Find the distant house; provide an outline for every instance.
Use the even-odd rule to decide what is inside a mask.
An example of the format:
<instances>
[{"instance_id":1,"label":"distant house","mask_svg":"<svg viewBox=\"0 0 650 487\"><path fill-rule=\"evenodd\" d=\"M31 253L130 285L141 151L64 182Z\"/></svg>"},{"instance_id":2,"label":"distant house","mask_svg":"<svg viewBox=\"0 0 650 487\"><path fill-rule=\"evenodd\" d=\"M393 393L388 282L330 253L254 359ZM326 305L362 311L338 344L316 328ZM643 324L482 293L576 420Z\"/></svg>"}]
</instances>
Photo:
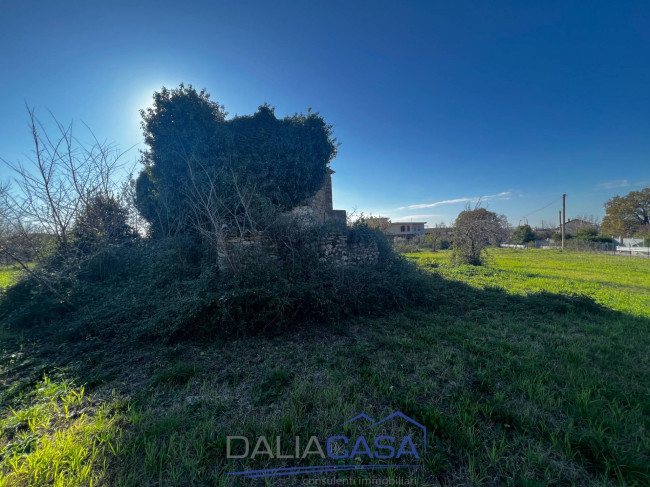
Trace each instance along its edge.
<instances>
[{"instance_id":1,"label":"distant house","mask_svg":"<svg viewBox=\"0 0 650 487\"><path fill-rule=\"evenodd\" d=\"M569 235L574 235L580 230L587 228L594 228L598 230L598 225L581 219L572 219L574 220L568 219L565 224L565 233ZM558 233L560 233L560 229L558 227Z\"/></svg>"},{"instance_id":2,"label":"distant house","mask_svg":"<svg viewBox=\"0 0 650 487\"><path fill-rule=\"evenodd\" d=\"M560 233L557 228L550 228L541 226L539 227L534 227L532 228L535 233L536 240L544 240L551 239L554 233Z\"/></svg>"},{"instance_id":3,"label":"distant house","mask_svg":"<svg viewBox=\"0 0 650 487\"><path fill-rule=\"evenodd\" d=\"M427 222L390 222L390 226L387 227L384 231L388 237L398 237L411 238L415 236L422 236L425 232L424 227Z\"/></svg>"}]
</instances>

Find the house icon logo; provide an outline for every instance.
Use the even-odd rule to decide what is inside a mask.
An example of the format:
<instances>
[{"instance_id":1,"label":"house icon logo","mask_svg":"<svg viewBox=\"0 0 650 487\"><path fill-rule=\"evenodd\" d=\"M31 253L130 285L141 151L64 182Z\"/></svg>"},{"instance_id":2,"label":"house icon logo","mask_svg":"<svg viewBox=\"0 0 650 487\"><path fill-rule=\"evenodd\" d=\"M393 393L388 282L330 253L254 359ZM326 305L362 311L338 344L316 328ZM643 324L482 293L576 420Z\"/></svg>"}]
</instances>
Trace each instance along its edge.
<instances>
[{"instance_id":1,"label":"house icon logo","mask_svg":"<svg viewBox=\"0 0 650 487\"><path fill-rule=\"evenodd\" d=\"M425 426L399 411L395 411L395 412L377 421L363 413L356 416L345 422L344 425L355 422L359 420L364 419L370 423L372 429L377 428L383 424L388 422L396 418L400 418L409 423L410 423L421 430L423 435L423 453L426 454L427 440L427 430Z\"/></svg>"},{"instance_id":2,"label":"house icon logo","mask_svg":"<svg viewBox=\"0 0 650 487\"><path fill-rule=\"evenodd\" d=\"M398 410L378 421L363 413L356 415L341 425L344 434L336 434L322 439L312 435L307 438L296 436L290 448L282 444L281 437L269 438L262 436L252 441L243 436L227 436L227 459L254 459L261 457L270 460L293 460L296 465L288 467L281 466L256 470L248 470L233 472L228 474L248 478L271 477L364 470L411 469L420 467L420 461L426 453L427 443L427 428ZM321 461L305 466L303 462L311 460ZM240 444L238 452L236 447L236 443ZM333 459L338 464L332 464Z\"/></svg>"}]
</instances>

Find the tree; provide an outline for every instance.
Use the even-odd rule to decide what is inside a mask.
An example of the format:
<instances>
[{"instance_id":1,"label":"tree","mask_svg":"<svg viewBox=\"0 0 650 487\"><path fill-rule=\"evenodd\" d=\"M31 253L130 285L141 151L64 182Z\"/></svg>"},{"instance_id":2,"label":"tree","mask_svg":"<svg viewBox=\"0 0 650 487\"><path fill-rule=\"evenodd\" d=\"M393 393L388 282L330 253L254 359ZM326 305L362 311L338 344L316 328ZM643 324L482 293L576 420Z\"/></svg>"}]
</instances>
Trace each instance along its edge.
<instances>
[{"instance_id":1,"label":"tree","mask_svg":"<svg viewBox=\"0 0 650 487\"><path fill-rule=\"evenodd\" d=\"M615 196L604 204L606 213L602 223L602 233L617 236L628 237L639 234L641 235L650 233L650 188L645 188L639 191L633 191L624 196Z\"/></svg>"},{"instance_id":2,"label":"tree","mask_svg":"<svg viewBox=\"0 0 650 487\"><path fill-rule=\"evenodd\" d=\"M598 229L594 227L587 227L581 229L576 232L575 236L575 240L580 241L592 242L599 243L610 243L613 241L610 237L599 235Z\"/></svg>"},{"instance_id":3,"label":"tree","mask_svg":"<svg viewBox=\"0 0 650 487\"><path fill-rule=\"evenodd\" d=\"M84 145L73 133L73 124L64 125L52 116L56 131L48 131L45 125L36 117L33 109L27 107L30 128L33 144L33 156L25 163L0 160L14 172L14 186L0 188L0 241L4 258L20 266L24 271L64 302L70 304L66 296L59 291L59 284L69 278L69 272L79 267L82 257L72 243L75 239L73 234L89 208L94 207L98 198L112 198L119 188L116 176L121 166L120 159L123 154L113 145L100 142L89 129L92 142Z\"/></svg>"},{"instance_id":4,"label":"tree","mask_svg":"<svg viewBox=\"0 0 650 487\"><path fill-rule=\"evenodd\" d=\"M511 237L511 238L514 243L522 245L532 241L535 241L536 237L535 233L527 223L526 225L520 226L516 228Z\"/></svg>"},{"instance_id":5,"label":"tree","mask_svg":"<svg viewBox=\"0 0 650 487\"><path fill-rule=\"evenodd\" d=\"M446 249L450 247L450 240L448 228L446 226L442 221L427 231L424 238L425 245L429 246L434 251Z\"/></svg>"},{"instance_id":6,"label":"tree","mask_svg":"<svg viewBox=\"0 0 650 487\"><path fill-rule=\"evenodd\" d=\"M90 254L111 245L117 245L135 237L135 233L128 223L128 211L116 197L98 194L87 201L77 218L73 228L74 246L84 254Z\"/></svg>"},{"instance_id":7,"label":"tree","mask_svg":"<svg viewBox=\"0 0 650 487\"><path fill-rule=\"evenodd\" d=\"M138 206L150 225L153 237L171 235L203 226L211 229L227 227L251 232L252 222L267 212L269 205L281 210L293 208L317 191L323 184L329 162L336 154L336 145L329 125L317 114L297 115L277 120L272 107L263 104L254 115L235 117L227 121L223 106L211 101L205 90L198 92L192 86L155 92L153 107L141 112L145 141L150 148L143 153L144 168L137 180L136 189Z\"/></svg>"},{"instance_id":8,"label":"tree","mask_svg":"<svg viewBox=\"0 0 650 487\"><path fill-rule=\"evenodd\" d=\"M117 189L115 175L120 167L120 159L123 154L115 146L99 142L91 130L92 144L83 144L73 134L73 123L65 126L53 117L58 133L48 133L43 123L36 117L33 109L27 107L29 118L29 126L34 146L33 155L26 164L20 162L14 163L1 159L15 174L15 185L11 193L13 209L11 219L38 232L52 235L60 248L65 248L69 240L69 234L82 207L88 203L90 199L99 194L108 195Z\"/></svg>"},{"instance_id":9,"label":"tree","mask_svg":"<svg viewBox=\"0 0 650 487\"><path fill-rule=\"evenodd\" d=\"M368 227L377 229L385 233L391 228L391 219L384 217L375 217L371 215L367 217L363 217L363 215L359 218L364 221Z\"/></svg>"},{"instance_id":10,"label":"tree","mask_svg":"<svg viewBox=\"0 0 650 487\"><path fill-rule=\"evenodd\" d=\"M481 265L483 261L485 247L490 244L497 245L507 239L508 229L507 219L504 215L500 215L477 206L473 209L468 208L459 214L454 224L453 259L456 264Z\"/></svg>"},{"instance_id":11,"label":"tree","mask_svg":"<svg viewBox=\"0 0 650 487\"><path fill-rule=\"evenodd\" d=\"M575 235L575 238L581 240L591 240L598 236L598 231L596 228L592 227L585 227L587 228L582 228L577 231Z\"/></svg>"}]
</instances>

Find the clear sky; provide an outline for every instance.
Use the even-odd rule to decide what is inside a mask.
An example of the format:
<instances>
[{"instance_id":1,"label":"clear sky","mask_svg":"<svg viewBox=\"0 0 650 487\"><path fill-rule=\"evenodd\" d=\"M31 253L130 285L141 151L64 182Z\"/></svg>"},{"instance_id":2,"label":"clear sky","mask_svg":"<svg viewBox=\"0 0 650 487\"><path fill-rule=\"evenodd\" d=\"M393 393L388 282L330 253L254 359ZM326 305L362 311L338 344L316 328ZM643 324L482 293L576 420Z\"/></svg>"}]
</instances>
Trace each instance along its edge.
<instances>
[{"instance_id":1,"label":"clear sky","mask_svg":"<svg viewBox=\"0 0 650 487\"><path fill-rule=\"evenodd\" d=\"M567 193L567 216L603 214L602 204L610 197L650 185L650 3L619 1L389 1L205 1L61 1L1 0L0 11L0 156L15 161L31 150L26 121L25 100L47 121L49 109L62 121L86 122L98 135L125 148L142 143L138 110L150 104L152 92L184 82L206 90L232 114L251 114L265 101L276 107L277 117L314 109L329 122L342 145L333 164L334 207L388 216L395 220L451 222L468 201L481 196L491 210L506 214L513 225L526 217L531 224L556 220L562 193ZM137 159L137 146L129 157Z\"/></svg>"}]
</instances>

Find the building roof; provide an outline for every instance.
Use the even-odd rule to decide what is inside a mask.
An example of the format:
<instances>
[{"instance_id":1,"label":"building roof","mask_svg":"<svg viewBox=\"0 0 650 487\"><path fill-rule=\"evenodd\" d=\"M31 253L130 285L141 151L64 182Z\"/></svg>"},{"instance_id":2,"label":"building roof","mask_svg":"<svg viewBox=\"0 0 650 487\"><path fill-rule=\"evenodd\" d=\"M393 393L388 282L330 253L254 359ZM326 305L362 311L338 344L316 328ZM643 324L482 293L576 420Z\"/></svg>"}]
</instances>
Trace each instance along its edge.
<instances>
[{"instance_id":1,"label":"building roof","mask_svg":"<svg viewBox=\"0 0 650 487\"><path fill-rule=\"evenodd\" d=\"M423 225L427 223L428 222L419 222L407 221L403 222L397 221L392 221L391 224L396 225L400 225L405 224L409 225L414 224L421 224Z\"/></svg>"}]
</instances>

